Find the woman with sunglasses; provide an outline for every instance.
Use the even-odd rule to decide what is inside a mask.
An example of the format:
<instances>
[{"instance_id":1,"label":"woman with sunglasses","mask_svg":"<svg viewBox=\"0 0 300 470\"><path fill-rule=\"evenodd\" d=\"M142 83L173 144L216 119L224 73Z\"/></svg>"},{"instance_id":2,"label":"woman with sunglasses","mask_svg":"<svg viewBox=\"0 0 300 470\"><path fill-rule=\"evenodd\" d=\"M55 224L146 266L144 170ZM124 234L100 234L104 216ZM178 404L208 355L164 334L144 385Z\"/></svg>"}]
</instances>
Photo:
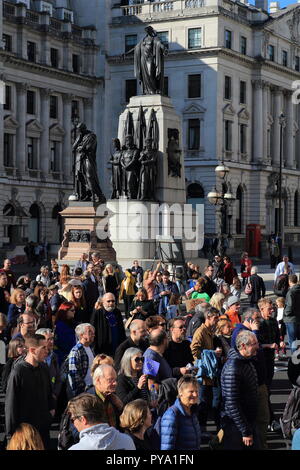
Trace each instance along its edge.
<instances>
[{"instance_id":1,"label":"woman with sunglasses","mask_svg":"<svg viewBox=\"0 0 300 470\"><path fill-rule=\"evenodd\" d=\"M65 302L60 305L59 309L56 314L55 321L55 335L54 348L58 358L59 365L61 365L68 355L73 347L76 343L76 338L75 331L76 323L74 320L75 312L75 308L73 303L69 302Z\"/></svg>"},{"instance_id":2,"label":"woman with sunglasses","mask_svg":"<svg viewBox=\"0 0 300 470\"><path fill-rule=\"evenodd\" d=\"M142 351L136 348L128 348L125 352L121 361L119 373L117 379L117 386L116 393L123 403L125 405L133 400L141 398L149 402L149 393L147 389L147 376L142 373L144 359Z\"/></svg>"}]
</instances>

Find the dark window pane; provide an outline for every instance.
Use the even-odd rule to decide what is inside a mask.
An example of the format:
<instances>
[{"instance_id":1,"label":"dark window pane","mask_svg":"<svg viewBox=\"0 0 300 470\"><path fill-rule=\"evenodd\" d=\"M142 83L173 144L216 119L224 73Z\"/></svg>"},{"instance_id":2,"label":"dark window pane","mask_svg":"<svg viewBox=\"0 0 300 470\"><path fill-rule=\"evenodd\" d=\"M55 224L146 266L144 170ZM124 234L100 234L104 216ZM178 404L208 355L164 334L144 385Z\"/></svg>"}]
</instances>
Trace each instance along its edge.
<instances>
[{"instance_id":1,"label":"dark window pane","mask_svg":"<svg viewBox=\"0 0 300 470\"><path fill-rule=\"evenodd\" d=\"M28 41L27 44L27 55L28 61L35 62L36 60L36 44L34 42Z\"/></svg>"},{"instance_id":2,"label":"dark window pane","mask_svg":"<svg viewBox=\"0 0 300 470\"><path fill-rule=\"evenodd\" d=\"M13 135L6 133L4 135L4 166L9 167L13 167Z\"/></svg>"},{"instance_id":3,"label":"dark window pane","mask_svg":"<svg viewBox=\"0 0 300 470\"><path fill-rule=\"evenodd\" d=\"M157 35L160 39L161 41L166 47L167 49L169 46L169 33L168 31L164 31L162 32L158 32Z\"/></svg>"},{"instance_id":4,"label":"dark window pane","mask_svg":"<svg viewBox=\"0 0 300 470\"><path fill-rule=\"evenodd\" d=\"M165 76L164 78L163 93L164 96L169 96L169 84L168 77Z\"/></svg>"},{"instance_id":5,"label":"dark window pane","mask_svg":"<svg viewBox=\"0 0 300 470\"><path fill-rule=\"evenodd\" d=\"M11 87L7 85L5 87L5 98L4 109L7 110L11 110Z\"/></svg>"},{"instance_id":6,"label":"dark window pane","mask_svg":"<svg viewBox=\"0 0 300 470\"><path fill-rule=\"evenodd\" d=\"M58 115L58 100L57 96L50 96L50 118L57 119Z\"/></svg>"},{"instance_id":7,"label":"dark window pane","mask_svg":"<svg viewBox=\"0 0 300 470\"><path fill-rule=\"evenodd\" d=\"M201 96L201 75L199 74L188 75L188 97L191 98L196 98Z\"/></svg>"},{"instance_id":8,"label":"dark window pane","mask_svg":"<svg viewBox=\"0 0 300 470\"><path fill-rule=\"evenodd\" d=\"M241 43L240 52L245 55L246 55L247 51L247 41L246 37L242 36L241 37Z\"/></svg>"},{"instance_id":9,"label":"dark window pane","mask_svg":"<svg viewBox=\"0 0 300 470\"><path fill-rule=\"evenodd\" d=\"M245 124L241 124L240 127L240 153L242 154L246 153L246 126Z\"/></svg>"},{"instance_id":10,"label":"dark window pane","mask_svg":"<svg viewBox=\"0 0 300 470\"><path fill-rule=\"evenodd\" d=\"M300 71L300 60L299 56L295 56L295 69L296 71Z\"/></svg>"},{"instance_id":11,"label":"dark window pane","mask_svg":"<svg viewBox=\"0 0 300 470\"><path fill-rule=\"evenodd\" d=\"M129 52L130 50L134 48L137 43L137 35L135 34L133 35L126 35L125 38L125 53ZM132 52L133 54L133 51Z\"/></svg>"},{"instance_id":12,"label":"dark window pane","mask_svg":"<svg viewBox=\"0 0 300 470\"><path fill-rule=\"evenodd\" d=\"M71 116L73 120L75 116L79 117L79 102L75 100L72 100L72 109Z\"/></svg>"},{"instance_id":13,"label":"dark window pane","mask_svg":"<svg viewBox=\"0 0 300 470\"><path fill-rule=\"evenodd\" d=\"M225 47L231 49L232 47L232 32L229 30L225 30Z\"/></svg>"},{"instance_id":14,"label":"dark window pane","mask_svg":"<svg viewBox=\"0 0 300 470\"><path fill-rule=\"evenodd\" d=\"M269 45L268 48L269 55L269 59L270 61L274 61L275 55L275 49L273 45Z\"/></svg>"},{"instance_id":15,"label":"dark window pane","mask_svg":"<svg viewBox=\"0 0 300 470\"><path fill-rule=\"evenodd\" d=\"M74 73L79 73L80 69L79 60L79 55L75 54L73 54L72 57L72 68Z\"/></svg>"},{"instance_id":16,"label":"dark window pane","mask_svg":"<svg viewBox=\"0 0 300 470\"><path fill-rule=\"evenodd\" d=\"M30 114L35 114L35 92L30 90L28 90L27 93L27 113Z\"/></svg>"},{"instance_id":17,"label":"dark window pane","mask_svg":"<svg viewBox=\"0 0 300 470\"><path fill-rule=\"evenodd\" d=\"M58 67L58 50L54 48L51 48L50 54L51 56L51 66L54 67Z\"/></svg>"},{"instance_id":18,"label":"dark window pane","mask_svg":"<svg viewBox=\"0 0 300 470\"><path fill-rule=\"evenodd\" d=\"M240 103L242 104L246 104L246 82L244 81L240 81Z\"/></svg>"},{"instance_id":19,"label":"dark window pane","mask_svg":"<svg viewBox=\"0 0 300 470\"><path fill-rule=\"evenodd\" d=\"M58 152L59 146L58 142L54 141L52 141L51 144L51 171L58 172L59 170L59 154Z\"/></svg>"},{"instance_id":20,"label":"dark window pane","mask_svg":"<svg viewBox=\"0 0 300 470\"><path fill-rule=\"evenodd\" d=\"M283 66L287 66L288 58L288 56L287 51L282 51L282 64Z\"/></svg>"},{"instance_id":21,"label":"dark window pane","mask_svg":"<svg viewBox=\"0 0 300 470\"><path fill-rule=\"evenodd\" d=\"M231 98L231 77L227 76L225 76L224 96L224 98L230 100Z\"/></svg>"},{"instance_id":22,"label":"dark window pane","mask_svg":"<svg viewBox=\"0 0 300 470\"><path fill-rule=\"evenodd\" d=\"M188 48L196 48L201 47L201 28L193 28L188 30Z\"/></svg>"},{"instance_id":23,"label":"dark window pane","mask_svg":"<svg viewBox=\"0 0 300 470\"><path fill-rule=\"evenodd\" d=\"M27 146L28 166L29 169L37 169L37 164L36 145L36 139L32 138L29 138L28 141Z\"/></svg>"},{"instance_id":24,"label":"dark window pane","mask_svg":"<svg viewBox=\"0 0 300 470\"><path fill-rule=\"evenodd\" d=\"M231 130L232 122L227 120L225 122L225 150L227 151L231 151L232 149L232 138Z\"/></svg>"},{"instance_id":25,"label":"dark window pane","mask_svg":"<svg viewBox=\"0 0 300 470\"><path fill-rule=\"evenodd\" d=\"M132 80L126 80L125 87L125 98L127 104L132 96L136 96L137 92L137 81L134 79L130 79Z\"/></svg>"},{"instance_id":26,"label":"dark window pane","mask_svg":"<svg viewBox=\"0 0 300 470\"><path fill-rule=\"evenodd\" d=\"M200 120L198 119L189 119L188 124L189 128L188 129L188 149L191 150L198 150L200 146Z\"/></svg>"},{"instance_id":27,"label":"dark window pane","mask_svg":"<svg viewBox=\"0 0 300 470\"><path fill-rule=\"evenodd\" d=\"M10 52L12 51L12 37L10 35L4 34L3 35L3 42L4 50Z\"/></svg>"}]
</instances>

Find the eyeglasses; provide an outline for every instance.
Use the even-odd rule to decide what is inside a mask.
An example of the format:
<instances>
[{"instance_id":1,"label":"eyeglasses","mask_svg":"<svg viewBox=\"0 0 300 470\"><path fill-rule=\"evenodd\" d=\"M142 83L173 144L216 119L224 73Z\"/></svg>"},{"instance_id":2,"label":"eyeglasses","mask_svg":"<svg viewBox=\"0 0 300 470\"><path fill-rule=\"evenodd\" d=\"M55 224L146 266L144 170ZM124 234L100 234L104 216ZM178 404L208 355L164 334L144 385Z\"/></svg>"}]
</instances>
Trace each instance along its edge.
<instances>
[{"instance_id":1,"label":"eyeglasses","mask_svg":"<svg viewBox=\"0 0 300 470\"><path fill-rule=\"evenodd\" d=\"M145 357L137 357L135 358L134 359L134 360L136 363L141 362L143 363L145 359L143 358Z\"/></svg>"},{"instance_id":2,"label":"eyeglasses","mask_svg":"<svg viewBox=\"0 0 300 470\"><path fill-rule=\"evenodd\" d=\"M172 328L177 328L183 330L181 329L185 329L187 328L183 325L181 326L175 326Z\"/></svg>"},{"instance_id":3,"label":"eyeglasses","mask_svg":"<svg viewBox=\"0 0 300 470\"><path fill-rule=\"evenodd\" d=\"M159 326L165 326L168 324L166 322L163 322L159 323Z\"/></svg>"}]
</instances>

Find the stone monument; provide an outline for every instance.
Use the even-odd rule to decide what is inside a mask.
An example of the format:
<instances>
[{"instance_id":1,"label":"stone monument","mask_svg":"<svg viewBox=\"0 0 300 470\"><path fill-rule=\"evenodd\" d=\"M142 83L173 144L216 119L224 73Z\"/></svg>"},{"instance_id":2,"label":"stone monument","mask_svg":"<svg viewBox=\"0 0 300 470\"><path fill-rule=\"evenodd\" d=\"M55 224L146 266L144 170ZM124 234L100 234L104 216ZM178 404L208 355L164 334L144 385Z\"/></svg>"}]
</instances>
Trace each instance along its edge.
<instances>
[{"instance_id":1,"label":"stone monument","mask_svg":"<svg viewBox=\"0 0 300 470\"><path fill-rule=\"evenodd\" d=\"M97 210L100 204L106 204L106 199L101 190L98 179L96 159L97 139L96 135L88 129L84 123L79 123L76 129L78 132L73 145L74 165L73 169L74 173L74 192L69 198L69 206L60 213L65 220L65 226L64 237L58 255L59 261L77 261L83 252L90 254L96 251L100 253L101 257L107 261L116 261L116 254L108 237L104 237L100 240L97 235L97 227L104 219L103 211L98 215Z\"/></svg>"}]
</instances>

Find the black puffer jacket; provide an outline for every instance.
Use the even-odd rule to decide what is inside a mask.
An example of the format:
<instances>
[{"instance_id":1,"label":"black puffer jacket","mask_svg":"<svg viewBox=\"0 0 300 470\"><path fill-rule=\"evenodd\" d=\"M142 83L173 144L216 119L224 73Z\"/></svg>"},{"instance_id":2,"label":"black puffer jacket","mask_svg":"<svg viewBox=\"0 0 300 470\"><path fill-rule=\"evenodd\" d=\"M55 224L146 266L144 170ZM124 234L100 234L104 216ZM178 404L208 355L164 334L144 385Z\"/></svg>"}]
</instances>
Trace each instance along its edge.
<instances>
[{"instance_id":1,"label":"black puffer jacket","mask_svg":"<svg viewBox=\"0 0 300 470\"><path fill-rule=\"evenodd\" d=\"M251 359L245 358L234 349L230 349L227 361L222 369L221 380L222 395L223 401L222 410L222 416L230 418L234 423L241 433L244 438L253 434L253 427L255 423L257 411L257 392L258 388L257 381L257 375Z\"/></svg>"}]
</instances>

